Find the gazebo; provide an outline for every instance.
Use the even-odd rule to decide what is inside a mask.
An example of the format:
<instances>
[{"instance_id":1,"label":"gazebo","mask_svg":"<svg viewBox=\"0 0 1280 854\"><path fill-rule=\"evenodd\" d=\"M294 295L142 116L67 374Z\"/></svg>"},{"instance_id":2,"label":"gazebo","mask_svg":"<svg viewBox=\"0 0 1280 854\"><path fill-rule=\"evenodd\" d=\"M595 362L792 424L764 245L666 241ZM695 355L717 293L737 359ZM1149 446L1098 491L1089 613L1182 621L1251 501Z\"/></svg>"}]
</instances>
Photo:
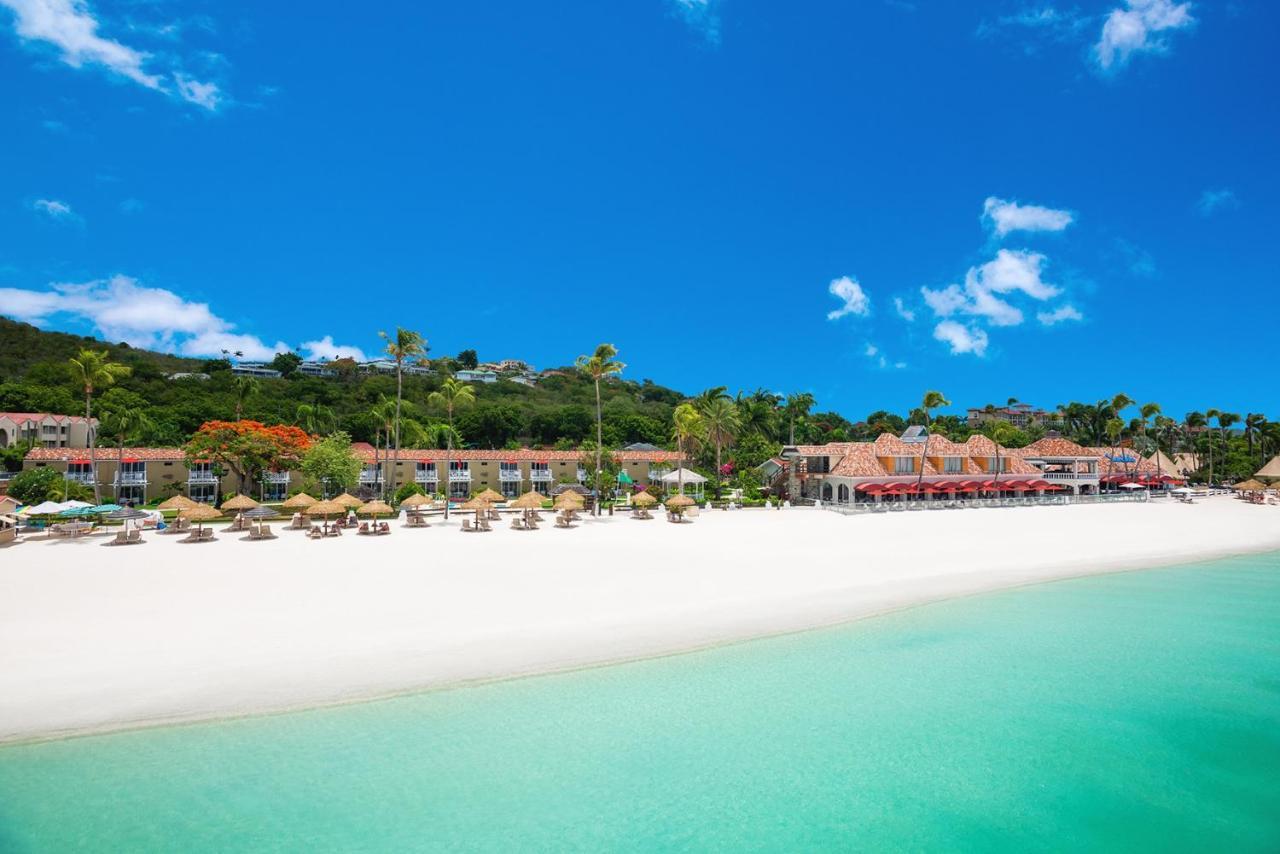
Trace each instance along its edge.
<instances>
[{"instance_id":1,"label":"gazebo","mask_svg":"<svg viewBox=\"0 0 1280 854\"><path fill-rule=\"evenodd\" d=\"M679 489L682 482L684 487L683 492L687 492L689 486L693 485L693 494L699 501L703 499L707 478L693 471L683 468L679 468L661 477L661 481L665 489Z\"/></svg>"},{"instance_id":2,"label":"gazebo","mask_svg":"<svg viewBox=\"0 0 1280 854\"><path fill-rule=\"evenodd\" d=\"M1270 460L1266 465L1254 474L1255 479L1271 481L1274 487L1280 480L1280 454Z\"/></svg>"}]
</instances>

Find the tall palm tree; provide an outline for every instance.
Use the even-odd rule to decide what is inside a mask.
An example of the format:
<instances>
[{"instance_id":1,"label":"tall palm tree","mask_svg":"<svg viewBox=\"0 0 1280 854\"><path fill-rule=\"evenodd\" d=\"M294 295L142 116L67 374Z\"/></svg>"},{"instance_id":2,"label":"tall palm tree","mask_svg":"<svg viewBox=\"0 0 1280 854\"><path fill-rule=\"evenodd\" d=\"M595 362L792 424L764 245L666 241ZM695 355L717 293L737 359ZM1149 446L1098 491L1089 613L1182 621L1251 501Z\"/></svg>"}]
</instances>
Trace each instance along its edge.
<instances>
[{"instance_id":1,"label":"tall palm tree","mask_svg":"<svg viewBox=\"0 0 1280 854\"><path fill-rule=\"evenodd\" d=\"M705 435L705 431L702 416L694 406L688 403L682 403L673 411L673 438L681 458L678 462L678 491L683 495L683 474L685 460L690 459L695 450Z\"/></svg>"},{"instance_id":2,"label":"tall palm tree","mask_svg":"<svg viewBox=\"0 0 1280 854\"><path fill-rule=\"evenodd\" d=\"M1229 451L1229 428L1233 425L1240 422L1241 418L1239 414L1227 412L1220 412L1218 416L1219 430L1222 441L1222 459L1224 474L1226 473L1227 463Z\"/></svg>"},{"instance_id":3,"label":"tall palm tree","mask_svg":"<svg viewBox=\"0 0 1280 854\"><path fill-rule=\"evenodd\" d=\"M310 404L304 403L298 405L295 416L295 423L311 434L328 434L337 430L337 417L331 408L322 404Z\"/></svg>"},{"instance_id":4,"label":"tall palm tree","mask_svg":"<svg viewBox=\"0 0 1280 854\"><path fill-rule=\"evenodd\" d=\"M993 492L998 491L998 483L1002 470L1002 448L1017 436L1018 430L1010 422L1000 420L989 423L989 429L986 433L995 445L995 473L993 479Z\"/></svg>"},{"instance_id":5,"label":"tall palm tree","mask_svg":"<svg viewBox=\"0 0 1280 854\"><path fill-rule=\"evenodd\" d=\"M394 422L394 463L398 464L401 434L400 424L403 393L402 382L404 361L409 360L416 361L422 359L428 351L426 339L418 332L398 327L393 336L381 331L379 335L386 343L385 353L396 362L396 402ZM395 473L397 466L393 463L391 477L394 482ZM389 488L394 491L395 485L392 481Z\"/></svg>"},{"instance_id":6,"label":"tall palm tree","mask_svg":"<svg viewBox=\"0 0 1280 854\"><path fill-rule=\"evenodd\" d=\"M131 368L122 364L110 362L108 350L98 351L86 349L80 351L76 357L68 360L73 379L83 390L85 403L85 414L91 470L94 478L94 496L95 504L101 504L100 486L97 477L95 448L96 438L92 418L92 397L95 389L109 387L131 374Z\"/></svg>"},{"instance_id":7,"label":"tall palm tree","mask_svg":"<svg viewBox=\"0 0 1280 854\"><path fill-rule=\"evenodd\" d=\"M593 380L595 391L597 423L597 436L595 452L595 471L594 475L595 491L594 512L598 515L601 511L601 479L603 445L602 434L602 414L600 384L602 378L621 373L626 366L615 358L619 352L613 344L601 343L590 356L580 355L576 361L576 366Z\"/></svg>"},{"instance_id":8,"label":"tall palm tree","mask_svg":"<svg viewBox=\"0 0 1280 854\"><path fill-rule=\"evenodd\" d=\"M124 446L131 440L136 441L140 435L154 426L153 421L142 410L130 407L107 409L102 418L104 432L116 440L117 450L117 460L123 460ZM119 503L121 479L118 475L114 491L115 501Z\"/></svg>"},{"instance_id":9,"label":"tall palm tree","mask_svg":"<svg viewBox=\"0 0 1280 854\"><path fill-rule=\"evenodd\" d=\"M445 409L449 430L446 435L445 480L445 519L449 517L449 480L452 451L456 434L454 427L454 411L475 403L475 391L471 386L452 377L445 377L440 389L431 393L428 398L429 405Z\"/></svg>"},{"instance_id":10,"label":"tall palm tree","mask_svg":"<svg viewBox=\"0 0 1280 854\"><path fill-rule=\"evenodd\" d=\"M1212 487L1214 483L1214 437L1211 429L1206 429L1206 437L1208 445L1209 455L1209 486ZM1210 408L1205 411L1206 424L1206 428L1209 428L1208 420L1221 417L1222 412L1215 408Z\"/></svg>"},{"instance_id":11,"label":"tall palm tree","mask_svg":"<svg viewBox=\"0 0 1280 854\"><path fill-rule=\"evenodd\" d=\"M1158 418L1161 412L1161 408L1159 404L1154 402L1150 402L1140 406L1140 427L1141 433L1145 440L1147 435L1148 422L1154 418ZM1161 473L1159 445L1157 440L1156 448L1157 452L1157 471L1158 477Z\"/></svg>"},{"instance_id":12,"label":"tall palm tree","mask_svg":"<svg viewBox=\"0 0 1280 854\"><path fill-rule=\"evenodd\" d=\"M703 420L708 438L715 448L716 499L720 497L721 481L722 448L736 439L740 426L737 409L726 395L712 398L698 408Z\"/></svg>"},{"instance_id":13,"label":"tall palm tree","mask_svg":"<svg viewBox=\"0 0 1280 854\"><path fill-rule=\"evenodd\" d=\"M1265 415L1258 413L1248 413L1244 419L1244 433L1248 447L1249 456L1252 460L1255 443L1261 436L1263 429L1267 423ZM1259 468L1264 464L1264 456L1260 454L1258 460ZM1259 450L1262 444L1258 441Z\"/></svg>"},{"instance_id":14,"label":"tall palm tree","mask_svg":"<svg viewBox=\"0 0 1280 854\"><path fill-rule=\"evenodd\" d=\"M235 420L241 420L245 401L260 391L260 382L256 377L240 375L233 378L233 390L235 394Z\"/></svg>"},{"instance_id":15,"label":"tall palm tree","mask_svg":"<svg viewBox=\"0 0 1280 854\"><path fill-rule=\"evenodd\" d=\"M775 439L778 413L778 396L761 389L748 395L740 392L734 397L742 434L755 434L771 441Z\"/></svg>"},{"instance_id":16,"label":"tall palm tree","mask_svg":"<svg viewBox=\"0 0 1280 854\"><path fill-rule=\"evenodd\" d=\"M389 450L396 420L396 413L395 400L380 394L378 401L368 410L368 414L374 423L375 453L374 466L385 471L385 457L389 455ZM384 474L383 485L383 495L386 495L387 478Z\"/></svg>"},{"instance_id":17,"label":"tall palm tree","mask_svg":"<svg viewBox=\"0 0 1280 854\"><path fill-rule=\"evenodd\" d=\"M928 427L932 419L932 410L951 404L940 391L930 390L925 393L920 408L923 413L926 430L926 439L924 444L916 487L918 492L921 485L931 437L931 432Z\"/></svg>"},{"instance_id":18,"label":"tall palm tree","mask_svg":"<svg viewBox=\"0 0 1280 854\"><path fill-rule=\"evenodd\" d=\"M1202 465L1199 449L1195 442L1195 437L1200 428L1206 427L1208 418L1205 413L1193 411L1186 414L1184 421L1184 429L1185 435L1184 439L1188 452L1194 456L1196 470L1200 469Z\"/></svg>"},{"instance_id":19,"label":"tall palm tree","mask_svg":"<svg viewBox=\"0 0 1280 854\"><path fill-rule=\"evenodd\" d=\"M785 400L784 410L789 423L789 445L795 446L795 429L797 420L803 420L809 413L816 401L812 394L804 392L788 395Z\"/></svg>"}]
</instances>

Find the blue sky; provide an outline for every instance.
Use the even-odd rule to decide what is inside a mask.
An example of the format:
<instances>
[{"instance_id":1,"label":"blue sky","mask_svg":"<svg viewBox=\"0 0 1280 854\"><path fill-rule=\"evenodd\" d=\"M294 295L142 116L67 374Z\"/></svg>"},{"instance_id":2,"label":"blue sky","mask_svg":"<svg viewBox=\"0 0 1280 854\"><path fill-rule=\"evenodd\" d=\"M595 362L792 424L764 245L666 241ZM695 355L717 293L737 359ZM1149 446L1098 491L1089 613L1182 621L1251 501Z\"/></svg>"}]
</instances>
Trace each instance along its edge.
<instances>
[{"instance_id":1,"label":"blue sky","mask_svg":"<svg viewBox=\"0 0 1280 854\"><path fill-rule=\"evenodd\" d=\"M1124 392L1178 414L1195 407L1274 410L1274 347L1239 347L1239 335L1274 342L1276 309L1280 128L1275 51L1280 9L1273 4L1114 0L966 3L883 0L783 4L758 0L402 4L373 13L327 2L308 6L175 0L0 0L0 314L198 356L228 347L266 356L284 345L317 356L377 351L377 331L401 324L425 333L436 356L474 346L482 358L523 357L540 366L566 363L604 339L618 344L631 375L694 391L713 384L816 393L820 405L856 418L877 407L905 410L936 387L960 407L1017 398L1045 405Z\"/></svg>"}]
</instances>

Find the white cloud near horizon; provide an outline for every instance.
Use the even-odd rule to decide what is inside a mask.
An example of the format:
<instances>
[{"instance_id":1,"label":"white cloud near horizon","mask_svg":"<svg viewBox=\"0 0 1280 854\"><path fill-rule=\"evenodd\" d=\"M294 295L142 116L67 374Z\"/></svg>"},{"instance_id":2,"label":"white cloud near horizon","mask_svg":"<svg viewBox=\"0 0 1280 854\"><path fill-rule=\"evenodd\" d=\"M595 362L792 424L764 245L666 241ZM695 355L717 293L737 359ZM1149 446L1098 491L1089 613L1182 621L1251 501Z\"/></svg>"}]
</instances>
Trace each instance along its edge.
<instances>
[{"instance_id":1,"label":"white cloud near horizon","mask_svg":"<svg viewBox=\"0 0 1280 854\"><path fill-rule=\"evenodd\" d=\"M359 347L337 344L331 335L326 335L317 340L302 342L299 347L300 353L305 359L316 361L332 360L343 358L351 358L359 362L371 361L370 359Z\"/></svg>"},{"instance_id":2,"label":"white cloud near horizon","mask_svg":"<svg viewBox=\"0 0 1280 854\"><path fill-rule=\"evenodd\" d=\"M827 315L827 320L836 320L849 314L864 317L870 313L870 300L856 279L845 275L830 282L828 289L829 293L842 301L843 305L838 309L830 311Z\"/></svg>"},{"instance_id":3,"label":"white cloud near horizon","mask_svg":"<svg viewBox=\"0 0 1280 854\"><path fill-rule=\"evenodd\" d=\"M192 302L167 289L145 286L130 276L116 275L109 278L80 283L54 283L47 291L0 287L0 312L21 321L43 326L59 315L88 323L106 340L192 357L218 357L223 350L243 352L243 358L251 360L270 360L277 352L289 352L295 349L280 340L272 344L252 334L237 332L234 324L216 315L206 303ZM360 353L358 348L335 345L330 335L311 343L333 345L327 355L343 352Z\"/></svg>"},{"instance_id":4,"label":"white cloud near horizon","mask_svg":"<svg viewBox=\"0 0 1280 854\"><path fill-rule=\"evenodd\" d=\"M197 81L178 73L172 74L172 86L164 75L146 70L151 55L99 34L100 21L94 17L86 0L0 0L0 5L11 10L15 17L15 32L23 41L44 43L59 49L62 62L71 67L98 66L149 89L171 95L211 111L217 110L225 98L216 84Z\"/></svg>"},{"instance_id":5,"label":"white cloud near horizon","mask_svg":"<svg viewBox=\"0 0 1280 854\"><path fill-rule=\"evenodd\" d=\"M1125 6L1113 9L1105 20L1099 40L1094 47L1093 55L1099 68L1106 71L1125 67L1133 56L1143 53L1161 53L1168 49L1167 39L1162 34L1187 28L1194 24L1190 2L1176 3L1171 0L1126 0Z\"/></svg>"},{"instance_id":6,"label":"white cloud near horizon","mask_svg":"<svg viewBox=\"0 0 1280 854\"><path fill-rule=\"evenodd\" d=\"M1240 207L1240 201L1234 192L1226 187L1219 189L1206 189L1201 195L1197 203L1197 209L1200 214L1207 217L1221 210L1232 210Z\"/></svg>"},{"instance_id":7,"label":"white cloud near horizon","mask_svg":"<svg viewBox=\"0 0 1280 854\"><path fill-rule=\"evenodd\" d=\"M907 307L905 303L901 297L895 297L893 300L895 310L899 317L908 322L914 322L916 315L914 310Z\"/></svg>"},{"instance_id":8,"label":"white cloud near horizon","mask_svg":"<svg viewBox=\"0 0 1280 854\"><path fill-rule=\"evenodd\" d=\"M955 355L971 353L979 357L983 357L989 344L989 337L986 331L973 325L965 325L952 320L944 320L937 324L934 331L934 338L950 345L951 353Z\"/></svg>"},{"instance_id":9,"label":"white cloud near horizon","mask_svg":"<svg viewBox=\"0 0 1280 854\"><path fill-rule=\"evenodd\" d=\"M1015 201L1009 201L992 196L985 199L982 218L992 228L995 236L1002 237L1014 231L1041 232L1061 232L1074 222L1074 216L1070 211L1054 209L1036 205L1022 205Z\"/></svg>"}]
</instances>

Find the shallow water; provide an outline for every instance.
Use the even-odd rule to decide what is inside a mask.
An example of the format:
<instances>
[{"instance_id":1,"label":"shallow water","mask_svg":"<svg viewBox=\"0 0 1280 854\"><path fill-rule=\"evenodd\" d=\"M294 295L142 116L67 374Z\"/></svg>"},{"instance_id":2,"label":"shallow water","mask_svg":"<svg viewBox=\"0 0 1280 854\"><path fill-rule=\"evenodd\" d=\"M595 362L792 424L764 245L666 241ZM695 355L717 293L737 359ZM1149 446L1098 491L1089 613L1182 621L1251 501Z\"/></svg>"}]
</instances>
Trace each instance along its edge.
<instances>
[{"instance_id":1,"label":"shallow water","mask_svg":"<svg viewBox=\"0 0 1280 854\"><path fill-rule=\"evenodd\" d=\"M1074 580L924 607L839 628L664 659L304 713L0 748L0 851L141 851L666 850L929 849L1280 850L1280 554L1175 568Z\"/></svg>"}]
</instances>

